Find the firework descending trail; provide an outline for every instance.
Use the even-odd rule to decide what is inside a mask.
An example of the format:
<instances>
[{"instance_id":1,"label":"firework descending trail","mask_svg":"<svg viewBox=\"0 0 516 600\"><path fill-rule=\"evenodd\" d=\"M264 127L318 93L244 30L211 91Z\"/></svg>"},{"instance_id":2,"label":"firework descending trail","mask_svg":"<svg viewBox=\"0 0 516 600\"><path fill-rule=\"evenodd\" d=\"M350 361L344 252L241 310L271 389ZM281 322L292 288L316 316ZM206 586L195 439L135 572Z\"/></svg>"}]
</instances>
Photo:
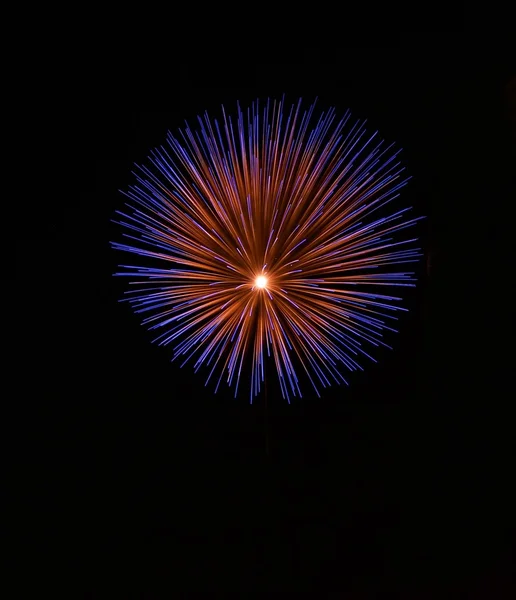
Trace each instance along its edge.
<instances>
[{"instance_id":1,"label":"firework descending trail","mask_svg":"<svg viewBox=\"0 0 516 600\"><path fill-rule=\"evenodd\" d=\"M266 355L272 357L284 399L301 394L299 374L305 372L316 392L334 382L346 383L342 371L361 369L360 360L371 357L368 348L386 344L381 337L384 330L392 330L401 298L391 290L414 285L413 273L402 270L421 256L413 238L397 235L423 217L408 218L409 208L390 208L408 179L392 145L386 145L360 121L353 121L348 110L339 120L333 108L315 118L315 104L303 110L301 101L287 108L282 101L267 101L261 106L258 101L245 111L238 107L236 120L222 111L221 121L199 116L196 131L187 125L176 137L169 133L165 145L152 151L148 165L138 167L135 184L125 191L126 209L115 222L123 227L125 242L112 242L113 248L138 255L137 265L121 265L117 275L129 277L134 287L124 297L157 335L159 345L173 345L182 365L192 360L196 371L204 366L217 391L223 379L237 391L245 372L250 375L250 398L257 395L263 382Z\"/></svg>"}]
</instances>

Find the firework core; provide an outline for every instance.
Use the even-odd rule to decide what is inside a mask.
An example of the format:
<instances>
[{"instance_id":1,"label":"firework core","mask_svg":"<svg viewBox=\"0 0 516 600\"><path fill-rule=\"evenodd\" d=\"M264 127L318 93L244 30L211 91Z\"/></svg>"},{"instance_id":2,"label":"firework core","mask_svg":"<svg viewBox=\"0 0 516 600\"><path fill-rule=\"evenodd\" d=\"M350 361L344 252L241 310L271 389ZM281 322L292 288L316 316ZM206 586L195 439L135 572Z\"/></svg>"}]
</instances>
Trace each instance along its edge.
<instances>
[{"instance_id":1,"label":"firework core","mask_svg":"<svg viewBox=\"0 0 516 600\"><path fill-rule=\"evenodd\" d=\"M267 279L265 276L261 275L256 278L255 283L256 287L260 288L262 289L266 287L267 283Z\"/></svg>"}]
</instances>

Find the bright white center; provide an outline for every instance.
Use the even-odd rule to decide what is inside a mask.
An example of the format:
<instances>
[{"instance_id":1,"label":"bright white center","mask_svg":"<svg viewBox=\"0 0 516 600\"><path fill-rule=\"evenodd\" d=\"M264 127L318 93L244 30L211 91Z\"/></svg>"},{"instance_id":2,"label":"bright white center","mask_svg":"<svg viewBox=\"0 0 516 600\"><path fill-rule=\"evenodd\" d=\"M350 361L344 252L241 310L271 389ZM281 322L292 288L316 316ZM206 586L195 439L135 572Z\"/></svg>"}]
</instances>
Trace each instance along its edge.
<instances>
[{"instance_id":1,"label":"bright white center","mask_svg":"<svg viewBox=\"0 0 516 600\"><path fill-rule=\"evenodd\" d=\"M259 288L265 288L267 283L267 279L265 276L261 275L257 277L255 281L255 285Z\"/></svg>"}]
</instances>

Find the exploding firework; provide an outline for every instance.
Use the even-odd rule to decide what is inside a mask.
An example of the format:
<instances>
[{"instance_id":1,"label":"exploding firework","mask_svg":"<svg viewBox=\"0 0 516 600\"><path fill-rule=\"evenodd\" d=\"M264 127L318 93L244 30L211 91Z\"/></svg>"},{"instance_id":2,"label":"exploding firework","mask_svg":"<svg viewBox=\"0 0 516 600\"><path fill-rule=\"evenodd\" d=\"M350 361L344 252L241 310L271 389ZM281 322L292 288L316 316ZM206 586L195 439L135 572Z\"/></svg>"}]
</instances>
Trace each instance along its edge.
<instances>
[{"instance_id":1,"label":"exploding firework","mask_svg":"<svg viewBox=\"0 0 516 600\"><path fill-rule=\"evenodd\" d=\"M143 265L121 265L118 275L133 278L134 289L126 293L127 299L149 328L159 333L155 340L161 345L172 344L183 365L192 359L196 371L203 366L209 371L206 382L217 380L215 392L223 379L237 391L245 372L250 373L250 398L257 395L263 382L266 356L272 357L284 399L301 394L299 374L305 372L316 392L334 382L347 383L341 371L361 369L360 358L371 358L367 346L387 345L382 336L396 318L400 297L385 294L389 288L414 285L414 273L402 271L398 265L416 262L421 254L412 245L416 238L405 239L396 235L423 217L407 218L408 208L386 210L409 180L395 150L367 130L365 122L352 122L349 110L338 120L334 108L314 118L315 104L303 111L301 101L285 110L283 101L267 101L261 109L257 101L245 112L238 108L236 120L222 112L221 122L200 116L197 131L187 126L152 152L147 165L138 167L135 184L125 191L127 211L118 213L126 242L112 242L113 248L143 257Z\"/></svg>"}]
</instances>

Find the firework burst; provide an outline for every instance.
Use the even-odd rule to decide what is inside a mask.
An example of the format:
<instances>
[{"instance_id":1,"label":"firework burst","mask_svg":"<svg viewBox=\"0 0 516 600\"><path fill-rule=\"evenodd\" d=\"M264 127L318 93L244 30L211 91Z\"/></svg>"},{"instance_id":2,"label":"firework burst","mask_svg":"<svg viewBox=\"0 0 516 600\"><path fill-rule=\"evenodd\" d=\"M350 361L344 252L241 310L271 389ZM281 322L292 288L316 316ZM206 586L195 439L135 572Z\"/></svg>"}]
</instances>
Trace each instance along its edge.
<instances>
[{"instance_id":1,"label":"firework burst","mask_svg":"<svg viewBox=\"0 0 516 600\"><path fill-rule=\"evenodd\" d=\"M118 275L133 278L134 287L125 298L143 318L143 323L159 334L155 341L162 345L172 344L183 364L192 359L196 371L203 366L208 369L207 384L213 377L216 391L224 378L236 393L244 372L250 372L250 397L257 395L263 382L266 355L273 359L284 399L301 394L298 372L305 371L316 392L334 382L346 383L342 371L361 369L360 358L371 358L367 346L388 345L382 340L384 330L393 330L400 298L386 293L389 288L414 285L413 274L397 266L417 261L420 254L410 240L396 235L421 219L406 217L408 208L385 211L408 181L392 145L386 145L361 122L352 122L349 111L338 120L334 108L314 119L314 104L303 111L301 101L286 110L282 101L267 101L261 109L257 101L245 112L238 108L236 120L222 112L221 122L200 116L197 131L187 125L176 138L169 133L165 145L152 151L148 165L138 167L135 184L123 193L128 199L125 212L117 211L126 242L112 242L113 248L138 255L145 265L121 265Z\"/></svg>"}]
</instances>

